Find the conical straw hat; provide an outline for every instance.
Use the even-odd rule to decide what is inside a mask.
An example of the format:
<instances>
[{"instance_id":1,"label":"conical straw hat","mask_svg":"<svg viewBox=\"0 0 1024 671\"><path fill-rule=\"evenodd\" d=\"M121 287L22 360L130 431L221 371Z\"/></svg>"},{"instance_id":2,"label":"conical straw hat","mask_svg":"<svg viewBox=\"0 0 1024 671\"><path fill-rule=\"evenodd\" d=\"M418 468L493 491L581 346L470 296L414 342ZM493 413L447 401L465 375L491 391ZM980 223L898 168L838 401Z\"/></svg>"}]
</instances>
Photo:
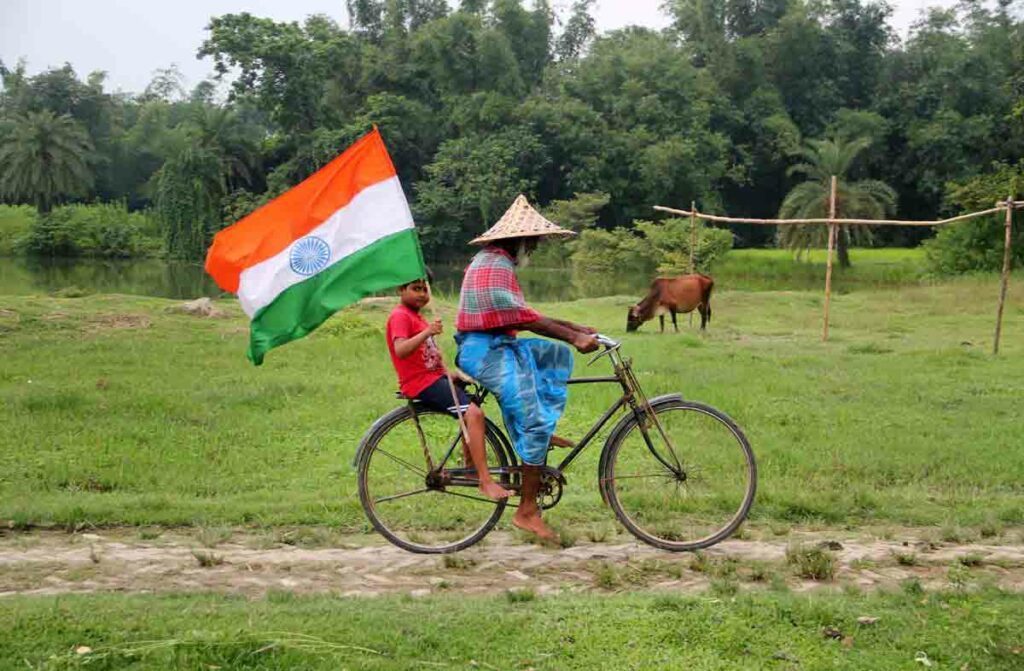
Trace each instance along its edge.
<instances>
[{"instance_id":1,"label":"conical straw hat","mask_svg":"<svg viewBox=\"0 0 1024 671\"><path fill-rule=\"evenodd\" d=\"M498 222L482 235L473 240L470 244L482 244L496 240L529 237L547 237L551 236L568 237L576 235L574 232L556 225L544 217L531 206L525 196L520 194Z\"/></svg>"}]
</instances>

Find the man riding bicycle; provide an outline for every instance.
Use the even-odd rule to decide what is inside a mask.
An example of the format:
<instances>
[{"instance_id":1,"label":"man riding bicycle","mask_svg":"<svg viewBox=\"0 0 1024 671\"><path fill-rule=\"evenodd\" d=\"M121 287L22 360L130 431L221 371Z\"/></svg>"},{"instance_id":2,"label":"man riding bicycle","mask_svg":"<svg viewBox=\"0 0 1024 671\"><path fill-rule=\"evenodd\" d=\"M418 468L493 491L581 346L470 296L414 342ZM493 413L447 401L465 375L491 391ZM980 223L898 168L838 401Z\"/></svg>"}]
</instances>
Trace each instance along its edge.
<instances>
[{"instance_id":1,"label":"man riding bicycle","mask_svg":"<svg viewBox=\"0 0 1024 671\"><path fill-rule=\"evenodd\" d=\"M474 378L498 399L509 436L523 465L521 501L512 524L545 539L553 539L557 536L542 520L537 497L549 447L570 445L553 434L567 400L567 384L573 365L571 350L563 344L535 338L517 338L518 331L528 331L569 343L582 353L594 352L599 346L594 329L567 321L545 317L527 306L516 276L516 267L523 267L541 239L547 237L567 237L575 234L550 222L530 206L522 194L490 230L470 243L484 246L465 270L457 319L458 366Z\"/></svg>"}]
</instances>

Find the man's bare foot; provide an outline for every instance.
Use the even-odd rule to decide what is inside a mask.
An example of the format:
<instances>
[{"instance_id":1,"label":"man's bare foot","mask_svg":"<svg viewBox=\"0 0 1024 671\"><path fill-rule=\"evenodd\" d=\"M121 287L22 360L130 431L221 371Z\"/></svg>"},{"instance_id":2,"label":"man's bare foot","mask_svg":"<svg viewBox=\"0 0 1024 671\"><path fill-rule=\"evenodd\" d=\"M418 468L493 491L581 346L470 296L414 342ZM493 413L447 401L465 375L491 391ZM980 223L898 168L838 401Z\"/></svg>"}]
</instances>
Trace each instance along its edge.
<instances>
[{"instance_id":1,"label":"man's bare foot","mask_svg":"<svg viewBox=\"0 0 1024 671\"><path fill-rule=\"evenodd\" d=\"M556 435L552 435L550 442L550 446L560 448L568 448L575 447L575 443L570 440L560 437Z\"/></svg>"},{"instance_id":2,"label":"man's bare foot","mask_svg":"<svg viewBox=\"0 0 1024 671\"><path fill-rule=\"evenodd\" d=\"M543 540L550 541L556 541L558 538L558 534L544 523L539 513L534 513L531 515L523 515L518 512L512 518L513 525L522 530L536 535Z\"/></svg>"},{"instance_id":3,"label":"man's bare foot","mask_svg":"<svg viewBox=\"0 0 1024 671\"><path fill-rule=\"evenodd\" d=\"M508 498L514 493L506 489L494 481L488 481L490 482L481 483L479 489L484 495L493 500L498 500Z\"/></svg>"}]
</instances>

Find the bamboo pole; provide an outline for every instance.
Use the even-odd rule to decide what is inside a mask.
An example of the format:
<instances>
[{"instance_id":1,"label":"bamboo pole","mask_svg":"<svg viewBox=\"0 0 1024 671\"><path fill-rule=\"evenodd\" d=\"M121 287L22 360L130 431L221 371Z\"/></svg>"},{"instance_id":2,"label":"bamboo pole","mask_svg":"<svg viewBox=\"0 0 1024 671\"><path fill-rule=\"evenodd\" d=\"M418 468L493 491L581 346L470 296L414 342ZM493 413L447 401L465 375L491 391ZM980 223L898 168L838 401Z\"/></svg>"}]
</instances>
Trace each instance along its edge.
<instances>
[{"instance_id":1,"label":"bamboo pole","mask_svg":"<svg viewBox=\"0 0 1024 671\"><path fill-rule=\"evenodd\" d=\"M691 227L689 258L689 275L695 273L695 250L697 238L696 228L697 224L697 218L695 201L691 201L690 223ZM689 325L692 329L693 323L693 311L691 310L689 314Z\"/></svg>"},{"instance_id":2,"label":"bamboo pole","mask_svg":"<svg viewBox=\"0 0 1024 671\"><path fill-rule=\"evenodd\" d=\"M1006 203L1004 249L1004 253L1001 280L1000 294L998 303L996 324L994 337L993 354L998 355L999 350L1004 310L1008 287L1012 257L1012 229L1014 204L1011 194Z\"/></svg>"},{"instance_id":3,"label":"bamboo pole","mask_svg":"<svg viewBox=\"0 0 1024 671\"><path fill-rule=\"evenodd\" d=\"M833 252L836 241L836 231L837 227L836 218L837 177L833 175L831 179L829 206L829 217L828 248L826 272L825 295L822 342L828 341L833 262Z\"/></svg>"},{"instance_id":4,"label":"bamboo pole","mask_svg":"<svg viewBox=\"0 0 1024 671\"><path fill-rule=\"evenodd\" d=\"M449 390L452 396L453 404L462 437L468 450L470 438L468 429L455 385L451 377L451 372L446 370L445 376L448 382ZM431 300L428 304L430 308L431 314L435 319L440 319L439 310L435 309L435 306ZM428 295L432 300L432 291L428 280L427 285ZM442 363L444 363L444 356L438 347L438 352L442 359Z\"/></svg>"},{"instance_id":5,"label":"bamboo pole","mask_svg":"<svg viewBox=\"0 0 1024 671\"><path fill-rule=\"evenodd\" d=\"M655 205L653 209L682 216L690 216L694 213L699 219L721 223L765 225L799 225L816 224L861 225L882 226L886 225L899 226L939 226L992 214L1006 208L1006 203L1002 203L995 207L985 210L940 220L928 221L894 220L848 219L811 218L807 219L766 219L731 217L698 213Z\"/></svg>"},{"instance_id":6,"label":"bamboo pole","mask_svg":"<svg viewBox=\"0 0 1024 671\"><path fill-rule=\"evenodd\" d=\"M690 219L691 229L689 257L689 273L692 274L695 272L695 249L697 241L696 224L697 226L697 216L695 204L695 201L691 201Z\"/></svg>"}]
</instances>

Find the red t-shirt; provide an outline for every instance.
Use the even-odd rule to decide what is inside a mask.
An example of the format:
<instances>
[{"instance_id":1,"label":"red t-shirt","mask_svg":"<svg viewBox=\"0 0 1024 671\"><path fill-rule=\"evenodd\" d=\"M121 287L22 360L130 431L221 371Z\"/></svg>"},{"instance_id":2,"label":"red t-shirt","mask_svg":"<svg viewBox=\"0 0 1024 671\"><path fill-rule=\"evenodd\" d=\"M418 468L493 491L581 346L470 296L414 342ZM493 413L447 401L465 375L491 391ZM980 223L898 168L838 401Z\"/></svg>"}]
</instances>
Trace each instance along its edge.
<instances>
[{"instance_id":1,"label":"red t-shirt","mask_svg":"<svg viewBox=\"0 0 1024 671\"><path fill-rule=\"evenodd\" d=\"M418 313L400 303L392 312L387 321L386 332L387 344L391 359L399 379L400 391L407 397L414 398L446 373L440 353L433 336L429 337L412 353L404 359L399 358L395 352L394 339L399 338L407 339L417 335L429 326L428 322Z\"/></svg>"}]
</instances>

